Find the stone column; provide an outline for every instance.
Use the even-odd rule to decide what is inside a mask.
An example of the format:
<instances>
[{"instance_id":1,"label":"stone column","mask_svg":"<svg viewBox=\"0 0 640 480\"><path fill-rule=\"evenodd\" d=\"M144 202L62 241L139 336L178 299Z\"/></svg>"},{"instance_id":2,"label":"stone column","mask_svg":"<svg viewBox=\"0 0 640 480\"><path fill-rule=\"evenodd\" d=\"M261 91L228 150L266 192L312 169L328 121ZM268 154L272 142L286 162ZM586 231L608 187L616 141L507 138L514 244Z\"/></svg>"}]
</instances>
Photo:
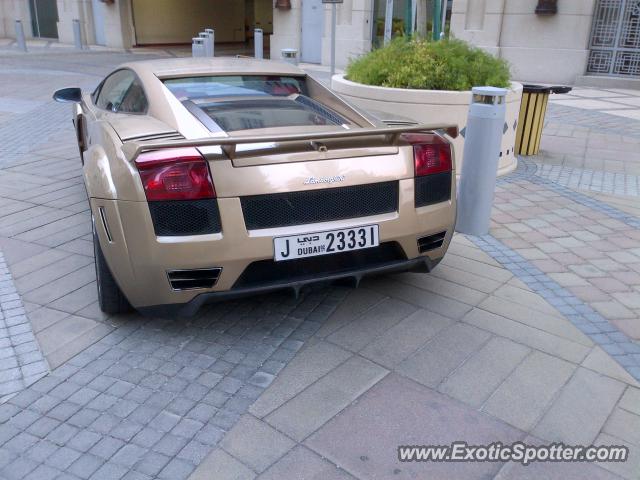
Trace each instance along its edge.
<instances>
[{"instance_id":1,"label":"stone column","mask_svg":"<svg viewBox=\"0 0 640 480\"><path fill-rule=\"evenodd\" d=\"M373 0L344 0L344 4L338 4L338 18L336 32L336 66L343 69L348 63L350 59L371 51L372 32ZM331 5L325 5L324 32L322 40L322 65L330 65L331 23Z\"/></svg>"},{"instance_id":2,"label":"stone column","mask_svg":"<svg viewBox=\"0 0 640 480\"><path fill-rule=\"evenodd\" d=\"M484 49L497 56L500 54L500 34L502 26L505 0L453 0L451 23L451 31L455 37L467 41ZM521 3L532 3L531 0L527 0Z\"/></svg>"},{"instance_id":3,"label":"stone column","mask_svg":"<svg viewBox=\"0 0 640 480\"><path fill-rule=\"evenodd\" d=\"M33 34L31 22L31 16L27 2L22 0L0 0L0 36L4 36L10 38L15 38L15 20L21 20L23 25L25 34L27 38L32 38Z\"/></svg>"},{"instance_id":4,"label":"stone column","mask_svg":"<svg viewBox=\"0 0 640 480\"><path fill-rule=\"evenodd\" d=\"M73 19L78 19L81 27L83 45L91 44L95 43L95 38L92 9L91 0L57 0L58 16L58 37L60 43L74 44L73 23Z\"/></svg>"},{"instance_id":5,"label":"stone column","mask_svg":"<svg viewBox=\"0 0 640 480\"><path fill-rule=\"evenodd\" d=\"M135 45L135 32L133 24L133 20L131 0L116 0L115 3L105 5L104 14L106 46L110 47L127 49Z\"/></svg>"},{"instance_id":6,"label":"stone column","mask_svg":"<svg viewBox=\"0 0 640 480\"><path fill-rule=\"evenodd\" d=\"M558 13L550 16L541 16L534 13L537 1L525 2L507 2L500 41L500 55L513 65L512 72L514 78L525 80L529 82L573 84L577 76L585 75L588 56L588 46L595 4L595 0L563 0L558 2Z\"/></svg>"},{"instance_id":7,"label":"stone column","mask_svg":"<svg viewBox=\"0 0 640 480\"><path fill-rule=\"evenodd\" d=\"M297 49L300 53L301 45L301 32L302 12L300 0L291 0L292 9L287 10L274 9L273 16L273 34L270 39L270 58L277 60L281 58L281 49L286 48L292 48Z\"/></svg>"},{"instance_id":8,"label":"stone column","mask_svg":"<svg viewBox=\"0 0 640 480\"><path fill-rule=\"evenodd\" d=\"M558 13L554 15L535 15L537 0L453 0L451 30L455 37L468 41L492 53L505 59L510 63L512 75L515 80L531 82L573 84L577 76L584 75L588 56L588 45L595 5L595 0L563 0L558 3Z\"/></svg>"}]
</instances>

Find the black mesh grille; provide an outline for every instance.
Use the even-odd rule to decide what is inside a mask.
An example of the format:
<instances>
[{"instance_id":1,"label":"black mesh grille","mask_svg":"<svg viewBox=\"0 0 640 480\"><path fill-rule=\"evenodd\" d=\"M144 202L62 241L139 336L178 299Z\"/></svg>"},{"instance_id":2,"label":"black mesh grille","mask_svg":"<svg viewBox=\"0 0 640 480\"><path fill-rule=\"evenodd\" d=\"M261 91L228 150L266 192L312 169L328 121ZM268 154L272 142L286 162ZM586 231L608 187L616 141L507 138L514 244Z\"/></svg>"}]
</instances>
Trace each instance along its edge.
<instances>
[{"instance_id":1,"label":"black mesh grille","mask_svg":"<svg viewBox=\"0 0 640 480\"><path fill-rule=\"evenodd\" d=\"M406 260L406 256L398 243L394 242L388 242L375 247L354 251L286 261L276 262L272 260L264 260L251 263L235 283L233 288L244 288L294 282L355 271L371 267L379 266L396 261Z\"/></svg>"},{"instance_id":2,"label":"black mesh grille","mask_svg":"<svg viewBox=\"0 0 640 480\"><path fill-rule=\"evenodd\" d=\"M250 230L312 223L361 217L397 211L398 207L398 181L307 191L289 192L285 193L242 197L241 201L246 227Z\"/></svg>"},{"instance_id":3,"label":"black mesh grille","mask_svg":"<svg viewBox=\"0 0 640 480\"><path fill-rule=\"evenodd\" d=\"M418 207L434 204L449 200L451 196L451 172L446 172L415 178L415 206Z\"/></svg>"},{"instance_id":4,"label":"black mesh grille","mask_svg":"<svg viewBox=\"0 0 640 480\"><path fill-rule=\"evenodd\" d=\"M165 201L149 202L149 207L156 235L161 236L170 236L193 235L216 233L221 231L221 225L217 201L213 198L203 200Z\"/></svg>"}]
</instances>

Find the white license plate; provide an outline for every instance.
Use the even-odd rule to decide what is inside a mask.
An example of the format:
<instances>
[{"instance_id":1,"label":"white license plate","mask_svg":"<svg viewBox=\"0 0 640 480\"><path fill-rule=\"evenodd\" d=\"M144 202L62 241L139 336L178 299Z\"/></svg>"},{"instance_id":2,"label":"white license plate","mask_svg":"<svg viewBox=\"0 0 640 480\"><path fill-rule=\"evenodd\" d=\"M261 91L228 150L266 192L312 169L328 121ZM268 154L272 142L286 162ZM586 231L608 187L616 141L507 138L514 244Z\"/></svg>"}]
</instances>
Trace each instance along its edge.
<instances>
[{"instance_id":1,"label":"white license plate","mask_svg":"<svg viewBox=\"0 0 640 480\"><path fill-rule=\"evenodd\" d=\"M282 261L300 258L331 254L374 247L379 245L378 225L368 225L359 227L335 230L283 237L274 238L275 261Z\"/></svg>"}]
</instances>

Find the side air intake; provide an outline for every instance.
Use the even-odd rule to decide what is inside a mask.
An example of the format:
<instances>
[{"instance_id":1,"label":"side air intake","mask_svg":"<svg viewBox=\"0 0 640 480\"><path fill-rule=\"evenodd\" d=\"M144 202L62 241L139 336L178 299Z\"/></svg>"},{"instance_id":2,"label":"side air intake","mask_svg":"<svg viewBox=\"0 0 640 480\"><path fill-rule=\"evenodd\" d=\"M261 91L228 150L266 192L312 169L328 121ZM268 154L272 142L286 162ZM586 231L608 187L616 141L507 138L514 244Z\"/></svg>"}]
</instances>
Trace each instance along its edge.
<instances>
[{"instance_id":1,"label":"side air intake","mask_svg":"<svg viewBox=\"0 0 640 480\"><path fill-rule=\"evenodd\" d=\"M173 290L205 289L214 287L220 275L222 269L217 267L215 268L199 269L172 270L167 272L169 282Z\"/></svg>"},{"instance_id":2,"label":"side air intake","mask_svg":"<svg viewBox=\"0 0 640 480\"><path fill-rule=\"evenodd\" d=\"M419 253L422 253L439 248L442 246L446 235L446 231L435 234L418 238L417 242L418 244Z\"/></svg>"}]
</instances>

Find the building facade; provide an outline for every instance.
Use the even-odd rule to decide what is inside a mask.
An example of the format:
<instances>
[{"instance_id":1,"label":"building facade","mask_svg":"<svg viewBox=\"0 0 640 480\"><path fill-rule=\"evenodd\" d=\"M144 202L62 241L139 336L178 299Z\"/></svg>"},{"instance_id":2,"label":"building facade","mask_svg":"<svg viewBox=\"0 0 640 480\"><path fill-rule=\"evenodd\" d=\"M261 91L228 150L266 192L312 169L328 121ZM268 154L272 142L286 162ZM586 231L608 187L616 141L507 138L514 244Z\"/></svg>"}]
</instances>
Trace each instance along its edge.
<instances>
[{"instance_id":1,"label":"building facade","mask_svg":"<svg viewBox=\"0 0 640 480\"><path fill-rule=\"evenodd\" d=\"M531 82L597 85L640 85L640 0L559 0L552 2L536 0L453 0L451 30L454 36L471 42L508 61L515 79ZM546 12L539 7L550 7Z\"/></svg>"},{"instance_id":2,"label":"building facade","mask_svg":"<svg viewBox=\"0 0 640 480\"><path fill-rule=\"evenodd\" d=\"M57 38L62 43L73 43L73 19L79 20L85 43L127 49L134 46L188 44L196 33L207 27L215 28L216 43L250 43L256 27L262 28L272 58L279 58L282 48L298 49L300 61L326 64L330 62L331 6L317 0L0 0L0 37L14 37L14 21L21 20L28 37ZM635 86L640 80L640 0L447 0L448 30L450 34L479 46L510 62L514 79L532 82L575 84L590 84L614 83ZM348 61L382 44L385 34L395 36L416 32L427 35L431 29L435 0L344 0L337 7L336 38L336 62L339 67L345 66Z\"/></svg>"}]
</instances>

